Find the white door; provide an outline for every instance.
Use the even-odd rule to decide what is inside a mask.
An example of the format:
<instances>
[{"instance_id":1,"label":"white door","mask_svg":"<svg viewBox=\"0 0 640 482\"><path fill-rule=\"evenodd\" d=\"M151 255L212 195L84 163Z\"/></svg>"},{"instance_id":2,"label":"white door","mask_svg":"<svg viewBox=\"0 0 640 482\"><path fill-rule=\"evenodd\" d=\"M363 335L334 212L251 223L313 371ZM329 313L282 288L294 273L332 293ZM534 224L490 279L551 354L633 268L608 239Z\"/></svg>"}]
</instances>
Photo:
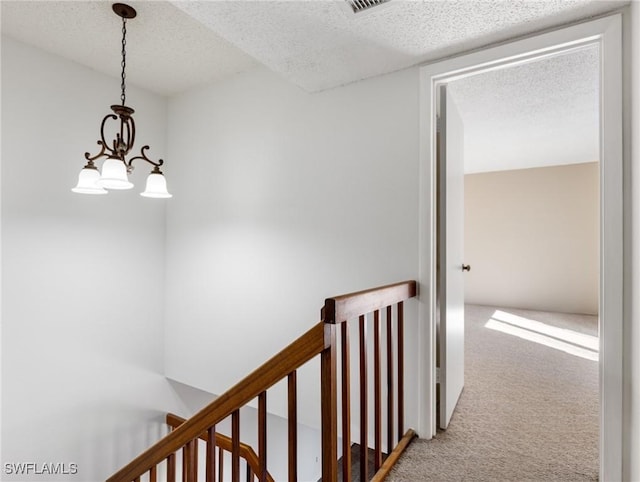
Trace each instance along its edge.
<instances>
[{"instance_id":1,"label":"white door","mask_svg":"<svg viewBox=\"0 0 640 482\"><path fill-rule=\"evenodd\" d=\"M440 381L439 394L439 426L446 430L464 386L464 282L463 278L464 192L464 144L462 120L446 86L441 86L439 94L440 101L438 173L438 214L439 218L438 231L438 297L439 315L438 337L439 377Z\"/></svg>"}]
</instances>

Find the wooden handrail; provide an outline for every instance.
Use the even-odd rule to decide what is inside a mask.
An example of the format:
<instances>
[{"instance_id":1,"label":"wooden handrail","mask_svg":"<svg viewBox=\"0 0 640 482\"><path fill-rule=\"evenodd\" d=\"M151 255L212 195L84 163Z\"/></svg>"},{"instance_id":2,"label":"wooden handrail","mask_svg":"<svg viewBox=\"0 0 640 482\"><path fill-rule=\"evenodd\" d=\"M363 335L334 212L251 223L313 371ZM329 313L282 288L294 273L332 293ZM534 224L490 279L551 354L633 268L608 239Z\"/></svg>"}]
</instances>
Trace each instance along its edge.
<instances>
[{"instance_id":1,"label":"wooden handrail","mask_svg":"<svg viewBox=\"0 0 640 482\"><path fill-rule=\"evenodd\" d=\"M342 398L341 408L343 449L342 460L343 482L352 481L350 449L351 438L350 377L348 322L358 320L359 327L360 381L360 480L368 481L368 439L367 344L366 335L367 315L372 313L373 349L373 386L374 464L376 481L383 480L390 469L412 439L411 429L403 438L401 434L404 426L404 379L403 372L404 302L417 295L417 283L412 280L326 299L321 314L322 320L329 326L340 324L342 384L341 388ZM336 453L337 432L336 397L336 355L330 355L332 350L324 350L322 357L322 386L323 420L330 419L336 422L322 426L323 480L335 481L337 472ZM382 314L384 314L386 345L385 355L387 386L386 406L383 407L381 374L383 358L381 346ZM382 417L386 407L387 443L388 451L394 450L383 465L382 440ZM397 363L397 386L394 380L393 309L396 305L397 344L395 351ZM397 428L399 444L394 445L394 406L397 406ZM394 399L394 384L398 393Z\"/></svg>"},{"instance_id":2,"label":"wooden handrail","mask_svg":"<svg viewBox=\"0 0 640 482\"><path fill-rule=\"evenodd\" d=\"M239 445L240 449L240 456L245 459L255 474L260 474L260 463L257 455L251 446L241 442ZM232 439L226 435L216 432L215 439L215 445L228 452L232 452ZM175 429L187 421L187 420L174 414L168 413L166 416L166 424ZM207 432L203 432L199 437L203 441L207 442L209 439ZM271 475L267 472L267 482L275 482Z\"/></svg>"},{"instance_id":3,"label":"wooden handrail","mask_svg":"<svg viewBox=\"0 0 640 482\"><path fill-rule=\"evenodd\" d=\"M326 299L324 307L322 311L322 318L325 323L341 323L356 318L361 315L385 308L389 306L416 296L417 292L417 286L416 281L411 280L357 292Z\"/></svg>"},{"instance_id":4,"label":"wooden handrail","mask_svg":"<svg viewBox=\"0 0 640 482\"><path fill-rule=\"evenodd\" d=\"M215 481L216 464L222 479L223 466L222 449L231 452L231 480L239 481L240 458L246 459L248 476L257 475L261 482L274 482L267 470L267 390L286 378L288 389L288 481L297 481L297 369L320 354L322 469L322 482L337 482L338 403L337 370L339 363L342 370L340 410L343 422L341 429L343 439L351 442L350 423L351 402L348 321L357 319L360 366L360 400L361 478L368 479L367 461L368 447L367 347L366 332L367 319L373 323L373 366L375 453L376 480L382 480L414 435L410 429L403 438L404 421L404 347L404 302L418 293L416 281L407 281L327 299L321 313L322 321L189 419L185 420L173 414L167 414L167 423L175 429L109 478L106 482L136 482L149 471L150 482L156 479L157 465L167 460L167 482L176 482L176 452L183 451L183 481L195 482L198 476L198 439L206 440L206 481ZM249 446L240 442L240 409L258 397L258 454ZM386 406L387 450L392 449L396 431L399 443L383 464L381 436L383 411ZM343 452L343 481L351 482L350 450L348 443ZM229 416L233 417L231 437L217 433L216 425ZM386 363L386 403L383 402L381 373L383 358ZM381 349L381 331L383 321L386 328L386 350ZM397 347L392 342L394 332L393 325L397 326ZM397 429L394 423L393 411L397 411ZM338 335L342 348L338 355ZM214 457L216 446L220 455Z\"/></svg>"},{"instance_id":5,"label":"wooden handrail","mask_svg":"<svg viewBox=\"0 0 640 482\"><path fill-rule=\"evenodd\" d=\"M215 400L178 427L109 478L106 482L131 482L184 446L190 441L197 438L210 427L220 422L240 407L245 405L293 371L324 351L332 339L324 333L327 324L320 322L307 332Z\"/></svg>"}]
</instances>

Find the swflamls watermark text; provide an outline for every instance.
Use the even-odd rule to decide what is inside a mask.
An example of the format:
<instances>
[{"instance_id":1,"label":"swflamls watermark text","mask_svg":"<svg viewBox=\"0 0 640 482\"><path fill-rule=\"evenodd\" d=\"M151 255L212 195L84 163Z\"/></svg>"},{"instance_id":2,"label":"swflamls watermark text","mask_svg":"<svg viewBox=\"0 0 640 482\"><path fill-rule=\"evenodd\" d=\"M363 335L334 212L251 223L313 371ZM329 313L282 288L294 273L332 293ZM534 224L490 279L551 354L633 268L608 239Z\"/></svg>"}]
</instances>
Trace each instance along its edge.
<instances>
[{"instance_id":1,"label":"swflamls watermark text","mask_svg":"<svg viewBox=\"0 0 640 482\"><path fill-rule=\"evenodd\" d=\"M29 462L7 462L3 464L3 470L5 474L10 475L74 475L78 473L78 466L76 463L48 462L43 463Z\"/></svg>"}]
</instances>

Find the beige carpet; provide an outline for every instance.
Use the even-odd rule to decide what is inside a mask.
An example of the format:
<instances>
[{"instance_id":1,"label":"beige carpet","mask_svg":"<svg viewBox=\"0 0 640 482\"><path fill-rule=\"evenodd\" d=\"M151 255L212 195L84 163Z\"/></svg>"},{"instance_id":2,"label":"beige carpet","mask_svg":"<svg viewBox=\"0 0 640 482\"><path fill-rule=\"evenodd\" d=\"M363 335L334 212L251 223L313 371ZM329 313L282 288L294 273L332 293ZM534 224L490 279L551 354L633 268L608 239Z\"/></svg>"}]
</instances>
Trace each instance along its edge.
<instances>
[{"instance_id":1,"label":"beige carpet","mask_svg":"<svg viewBox=\"0 0 640 482\"><path fill-rule=\"evenodd\" d=\"M523 318L597 336L597 318L592 316L557 314L469 305L466 309L465 388L448 429L431 441L417 440L409 447L387 479L391 481L591 481L598 480L598 363L540 344L548 338L535 334L539 342L530 341L485 327L488 320L501 317L495 310L505 312L508 323L493 323L497 327L506 326L510 331ZM541 326L534 323L521 333L536 331ZM549 340L557 345L559 336L552 331Z\"/></svg>"}]
</instances>

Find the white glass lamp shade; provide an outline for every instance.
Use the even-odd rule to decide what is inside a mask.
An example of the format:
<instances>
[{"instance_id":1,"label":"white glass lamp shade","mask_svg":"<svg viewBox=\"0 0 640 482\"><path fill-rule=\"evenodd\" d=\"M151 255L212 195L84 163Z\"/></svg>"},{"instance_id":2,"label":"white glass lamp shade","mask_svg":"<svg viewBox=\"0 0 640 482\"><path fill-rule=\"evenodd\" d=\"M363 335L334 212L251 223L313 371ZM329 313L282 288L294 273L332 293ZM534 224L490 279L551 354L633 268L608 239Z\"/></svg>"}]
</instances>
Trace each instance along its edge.
<instances>
[{"instance_id":1,"label":"white glass lamp shade","mask_svg":"<svg viewBox=\"0 0 640 482\"><path fill-rule=\"evenodd\" d=\"M131 189L134 185L128 181L127 170L125 164L121 161L117 159L109 158L104 163L102 167L102 174L98 183L102 187L108 189L120 190Z\"/></svg>"},{"instance_id":2,"label":"white glass lamp shade","mask_svg":"<svg viewBox=\"0 0 640 482\"><path fill-rule=\"evenodd\" d=\"M163 174L159 172L152 172L148 177L146 183L145 191L139 194L142 196L153 198L170 198L173 196L167 190L166 184L166 180Z\"/></svg>"},{"instance_id":3,"label":"white glass lamp shade","mask_svg":"<svg viewBox=\"0 0 640 482\"><path fill-rule=\"evenodd\" d=\"M89 194L107 194L108 192L97 183L100 179L100 172L94 167L84 167L79 173L77 185L73 188L71 190L76 193Z\"/></svg>"}]
</instances>

